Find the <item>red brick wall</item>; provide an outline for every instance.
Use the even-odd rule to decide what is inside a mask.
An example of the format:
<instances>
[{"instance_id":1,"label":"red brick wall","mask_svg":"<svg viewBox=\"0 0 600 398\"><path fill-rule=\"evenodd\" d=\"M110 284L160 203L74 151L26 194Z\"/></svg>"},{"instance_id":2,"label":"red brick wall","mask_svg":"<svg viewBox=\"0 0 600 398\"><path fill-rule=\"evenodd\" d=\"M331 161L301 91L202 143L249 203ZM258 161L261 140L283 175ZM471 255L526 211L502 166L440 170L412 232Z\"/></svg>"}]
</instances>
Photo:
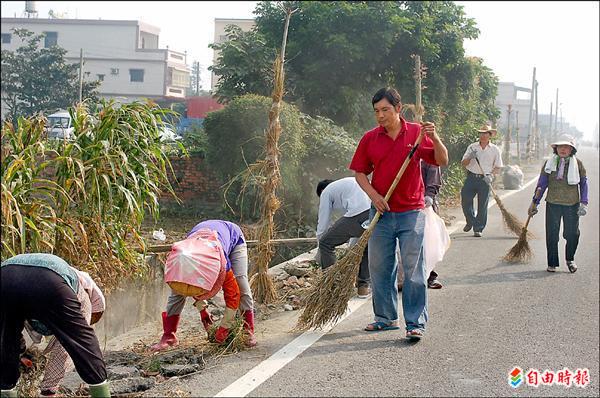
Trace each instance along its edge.
<instances>
[{"instance_id":1,"label":"red brick wall","mask_svg":"<svg viewBox=\"0 0 600 398\"><path fill-rule=\"evenodd\" d=\"M209 170L204 159L199 156L191 156L188 158L170 158L175 176L170 175L170 180L174 190L177 195L182 202L182 207L202 207L219 205L222 201L222 191L220 187L222 184L217 178L214 173ZM175 204L175 200L171 195L163 194L161 198L161 204Z\"/></svg>"}]
</instances>

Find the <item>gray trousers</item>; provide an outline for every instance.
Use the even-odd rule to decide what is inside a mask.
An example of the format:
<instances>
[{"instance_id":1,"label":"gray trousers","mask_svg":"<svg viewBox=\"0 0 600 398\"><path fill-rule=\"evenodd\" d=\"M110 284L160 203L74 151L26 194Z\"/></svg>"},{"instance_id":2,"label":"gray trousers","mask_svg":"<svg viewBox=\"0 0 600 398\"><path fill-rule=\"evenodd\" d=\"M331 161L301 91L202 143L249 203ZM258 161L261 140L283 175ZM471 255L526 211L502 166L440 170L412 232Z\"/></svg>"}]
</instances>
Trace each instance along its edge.
<instances>
[{"instance_id":1,"label":"gray trousers","mask_svg":"<svg viewBox=\"0 0 600 398\"><path fill-rule=\"evenodd\" d=\"M334 264L336 260L335 248L347 242L351 238L359 238L365 230L362 225L369 217L369 209L353 217L342 217L333 224L322 236L319 240L319 255L316 257L323 270ZM357 286L368 286L370 279L368 264L368 245L364 251L357 278Z\"/></svg>"},{"instance_id":2,"label":"gray trousers","mask_svg":"<svg viewBox=\"0 0 600 398\"><path fill-rule=\"evenodd\" d=\"M247 246L245 243L237 245L229 255L229 257L234 275L238 284L240 292L240 310L244 311L253 309L253 300L248 278L248 259ZM171 291L168 299L166 312L168 316L180 314L183 310L187 296L183 296Z\"/></svg>"}]
</instances>

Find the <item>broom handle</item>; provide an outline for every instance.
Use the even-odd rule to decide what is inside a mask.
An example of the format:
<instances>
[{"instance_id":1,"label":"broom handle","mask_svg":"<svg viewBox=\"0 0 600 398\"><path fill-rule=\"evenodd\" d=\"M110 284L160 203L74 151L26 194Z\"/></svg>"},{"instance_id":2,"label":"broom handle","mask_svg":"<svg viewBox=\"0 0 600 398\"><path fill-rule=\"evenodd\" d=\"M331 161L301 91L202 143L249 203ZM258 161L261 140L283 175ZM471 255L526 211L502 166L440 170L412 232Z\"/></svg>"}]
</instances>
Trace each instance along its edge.
<instances>
[{"instance_id":1,"label":"broom handle","mask_svg":"<svg viewBox=\"0 0 600 398\"><path fill-rule=\"evenodd\" d=\"M422 140L424 133L421 133L417 138L413 147L404 161L392 184L388 190L384 199L387 203L388 201L399 182L409 163L420 144ZM382 214L382 213L378 211L368 226L368 230L371 230L375 225Z\"/></svg>"},{"instance_id":2,"label":"broom handle","mask_svg":"<svg viewBox=\"0 0 600 398\"><path fill-rule=\"evenodd\" d=\"M528 225L533 216L534 215L528 215L528 217L527 219L524 227L523 230L526 231L528 227ZM536 198L537 200L541 190L538 186L535 191L534 198L532 201L532 204Z\"/></svg>"},{"instance_id":3,"label":"broom handle","mask_svg":"<svg viewBox=\"0 0 600 398\"><path fill-rule=\"evenodd\" d=\"M480 163L478 158L476 156L475 159L478 165L480 170L485 177L485 173ZM495 190L493 188L492 184L488 184L493 195L494 196L496 196Z\"/></svg>"}]
</instances>

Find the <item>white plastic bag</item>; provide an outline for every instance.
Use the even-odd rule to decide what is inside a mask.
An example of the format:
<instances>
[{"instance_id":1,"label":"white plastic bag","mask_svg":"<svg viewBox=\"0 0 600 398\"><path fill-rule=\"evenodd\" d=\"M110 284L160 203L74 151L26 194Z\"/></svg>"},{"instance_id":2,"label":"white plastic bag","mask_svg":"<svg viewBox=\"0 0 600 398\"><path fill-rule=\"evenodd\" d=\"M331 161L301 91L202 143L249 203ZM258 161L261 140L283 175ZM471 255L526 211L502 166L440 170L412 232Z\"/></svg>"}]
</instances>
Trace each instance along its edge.
<instances>
[{"instance_id":1,"label":"white plastic bag","mask_svg":"<svg viewBox=\"0 0 600 398\"><path fill-rule=\"evenodd\" d=\"M166 240L166 236L163 229L161 228L158 230L153 231L153 239L161 241L165 241Z\"/></svg>"},{"instance_id":2,"label":"white plastic bag","mask_svg":"<svg viewBox=\"0 0 600 398\"><path fill-rule=\"evenodd\" d=\"M433 211L432 207L427 207L423 210L426 217L425 222L423 246L424 246L424 257L426 268L426 275L428 276L438 262L442 261L445 253L450 246L450 237L446 229L444 221Z\"/></svg>"}]
</instances>

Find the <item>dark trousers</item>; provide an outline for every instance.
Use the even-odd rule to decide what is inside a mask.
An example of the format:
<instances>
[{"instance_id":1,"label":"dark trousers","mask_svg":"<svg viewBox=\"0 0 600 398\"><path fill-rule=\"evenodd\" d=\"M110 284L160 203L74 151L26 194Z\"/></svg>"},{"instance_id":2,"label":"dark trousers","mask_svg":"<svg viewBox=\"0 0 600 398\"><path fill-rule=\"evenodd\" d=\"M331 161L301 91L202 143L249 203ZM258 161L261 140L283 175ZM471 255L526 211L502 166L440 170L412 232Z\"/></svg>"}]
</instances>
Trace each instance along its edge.
<instances>
[{"instance_id":1,"label":"dark trousers","mask_svg":"<svg viewBox=\"0 0 600 398\"><path fill-rule=\"evenodd\" d=\"M484 179L476 176L468 172L467 177L461 191L461 202L462 208L467 224L472 225L474 232L482 232L486 225L487 221L487 210L490 188ZM476 195L477 197L477 215L475 216L473 204L473 200Z\"/></svg>"},{"instance_id":2,"label":"dark trousers","mask_svg":"<svg viewBox=\"0 0 600 398\"><path fill-rule=\"evenodd\" d=\"M58 274L46 268L16 265L8 265L1 268L0 295L1 295L0 314L0 388L4 390L13 388L19 379L20 345L25 319L36 319L42 322L54 335L70 356L80 377L88 384L97 384L107 380L107 373L98 341L93 329L88 325L81 311L81 306L75 293Z\"/></svg>"},{"instance_id":3,"label":"dark trousers","mask_svg":"<svg viewBox=\"0 0 600 398\"><path fill-rule=\"evenodd\" d=\"M573 261L576 250L578 245L580 233L579 228L579 217L577 213L580 204L570 205L572 206L554 204L546 202L546 236L547 262L548 266L555 267L559 266L558 249L559 235L561 220L563 220L563 237L566 241L565 257L567 261Z\"/></svg>"},{"instance_id":4,"label":"dark trousers","mask_svg":"<svg viewBox=\"0 0 600 398\"><path fill-rule=\"evenodd\" d=\"M320 263L323 270L334 264L336 260L335 248L347 242L351 238L359 238L365 230L362 225L369 217L369 209L353 217L342 217L333 224L323 235L319 241ZM368 285L370 281L368 262L368 245L364 251L357 278L357 284L359 287Z\"/></svg>"}]
</instances>

